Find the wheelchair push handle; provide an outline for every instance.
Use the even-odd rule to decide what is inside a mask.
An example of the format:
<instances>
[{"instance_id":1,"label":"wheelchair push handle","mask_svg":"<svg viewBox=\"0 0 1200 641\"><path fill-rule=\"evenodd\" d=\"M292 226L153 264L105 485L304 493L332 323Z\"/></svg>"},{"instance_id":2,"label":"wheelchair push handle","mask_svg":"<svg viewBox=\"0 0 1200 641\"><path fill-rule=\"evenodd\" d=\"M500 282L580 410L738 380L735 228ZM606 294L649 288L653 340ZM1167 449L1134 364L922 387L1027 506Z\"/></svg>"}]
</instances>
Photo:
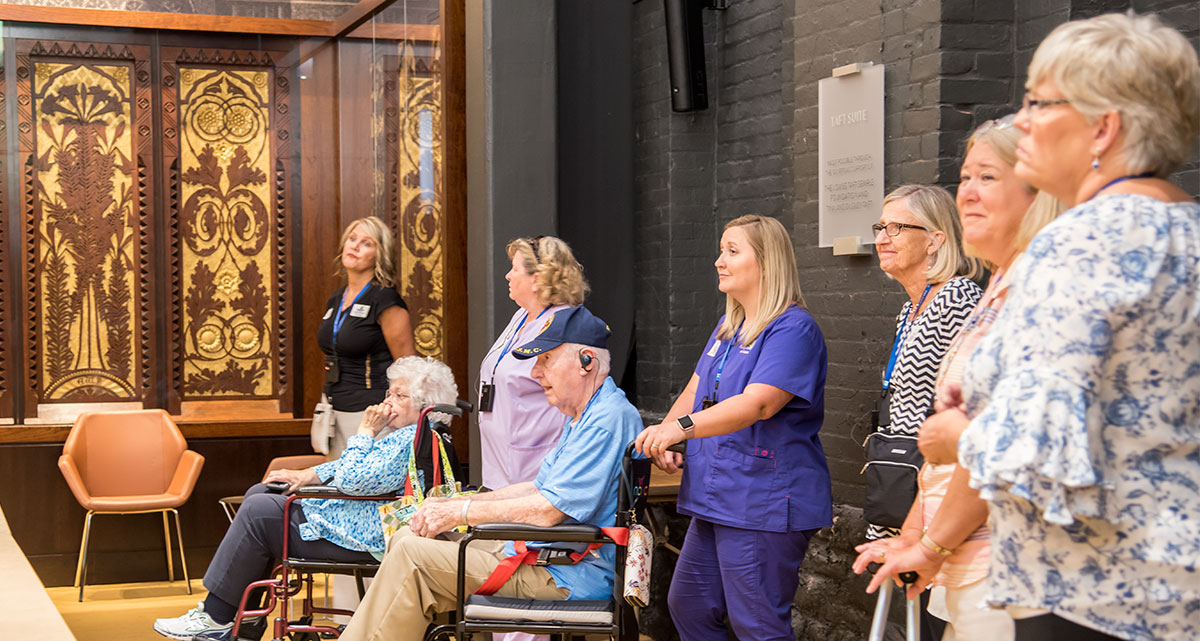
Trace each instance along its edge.
<instances>
[{"instance_id":1,"label":"wheelchair push handle","mask_svg":"<svg viewBox=\"0 0 1200 641\"><path fill-rule=\"evenodd\" d=\"M667 448L667 451L686 455L687 448L685 440L672 445ZM632 456L635 450L635 445L636 441L631 441L627 446L625 450L624 456L628 458Z\"/></svg>"}]
</instances>

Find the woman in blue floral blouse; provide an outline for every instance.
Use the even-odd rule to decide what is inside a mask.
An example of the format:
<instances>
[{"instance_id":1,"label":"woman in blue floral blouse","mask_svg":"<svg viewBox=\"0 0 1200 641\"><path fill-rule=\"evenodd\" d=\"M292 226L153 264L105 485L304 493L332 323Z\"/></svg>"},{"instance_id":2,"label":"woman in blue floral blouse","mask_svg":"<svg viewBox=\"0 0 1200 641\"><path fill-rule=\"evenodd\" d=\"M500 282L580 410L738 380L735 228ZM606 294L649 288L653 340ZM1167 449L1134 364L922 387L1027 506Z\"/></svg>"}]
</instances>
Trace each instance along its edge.
<instances>
[{"instance_id":1,"label":"woman in blue floral blouse","mask_svg":"<svg viewBox=\"0 0 1200 641\"><path fill-rule=\"evenodd\" d=\"M952 432L921 447L928 461L943 462L956 456L989 508L993 547L989 570L989 602L1006 608L1015 619L1017 640L1080 639L1194 640L1200 638L1200 346L1200 205L1166 179L1195 149L1200 128L1200 65L1189 41L1151 16L1113 14L1061 25L1039 47L1031 63L1023 106L1015 123L1025 134L1018 146L1017 175L1072 207L1035 237L1015 270L1007 302L970 358L961 389L962 411L972 419L959 437ZM953 410L958 398L938 399Z\"/></svg>"},{"instance_id":2,"label":"woman in blue floral blouse","mask_svg":"<svg viewBox=\"0 0 1200 641\"><path fill-rule=\"evenodd\" d=\"M386 370L390 384L383 403L368 407L357 433L349 437L341 458L304 470L283 470L272 472L266 481L287 481L293 490L304 485L331 484L346 494L366 496L395 492L405 487L409 457L420 409L433 404L453 404L458 395L452 372L446 365L431 358L410 356L398 359ZM268 577L282 549L284 495L268 493L262 483L252 487L220 545L203 579L209 593L204 602L180 617L156 620L153 628L165 637L189 641L194 638L219 640L231 637L232 621L245 588L254 581ZM299 557L355 562L380 559L386 544L376 502L332 499L305 501L290 512L290 552ZM431 413L431 420L449 420L448 416Z\"/></svg>"}]
</instances>

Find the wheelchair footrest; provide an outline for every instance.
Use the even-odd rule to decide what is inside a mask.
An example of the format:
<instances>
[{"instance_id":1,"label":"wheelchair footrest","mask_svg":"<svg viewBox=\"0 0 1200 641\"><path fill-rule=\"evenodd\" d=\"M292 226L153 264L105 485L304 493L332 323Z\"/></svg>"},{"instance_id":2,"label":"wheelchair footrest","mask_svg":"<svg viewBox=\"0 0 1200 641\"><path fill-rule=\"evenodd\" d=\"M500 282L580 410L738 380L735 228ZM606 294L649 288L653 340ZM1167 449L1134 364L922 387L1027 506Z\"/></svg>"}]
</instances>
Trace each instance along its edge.
<instances>
[{"instance_id":1,"label":"wheelchair footrest","mask_svg":"<svg viewBox=\"0 0 1200 641\"><path fill-rule=\"evenodd\" d=\"M467 619L476 619L498 621L528 621L562 623L591 624L607 626L613 623L613 605L611 600L535 600L492 596L472 595L466 599L464 614Z\"/></svg>"}]
</instances>

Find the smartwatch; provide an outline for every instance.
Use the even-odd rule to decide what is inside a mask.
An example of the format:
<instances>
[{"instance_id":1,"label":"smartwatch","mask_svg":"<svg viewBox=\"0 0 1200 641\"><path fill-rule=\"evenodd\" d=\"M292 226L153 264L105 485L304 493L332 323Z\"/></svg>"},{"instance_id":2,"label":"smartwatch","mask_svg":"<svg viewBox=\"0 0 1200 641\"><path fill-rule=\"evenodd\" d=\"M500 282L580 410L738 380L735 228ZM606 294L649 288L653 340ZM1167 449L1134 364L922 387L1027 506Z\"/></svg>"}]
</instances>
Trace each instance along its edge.
<instances>
[{"instance_id":1,"label":"smartwatch","mask_svg":"<svg viewBox=\"0 0 1200 641\"><path fill-rule=\"evenodd\" d=\"M694 436L694 423L688 414L677 418L677 422L684 434L684 440L691 440Z\"/></svg>"}]
</instances>

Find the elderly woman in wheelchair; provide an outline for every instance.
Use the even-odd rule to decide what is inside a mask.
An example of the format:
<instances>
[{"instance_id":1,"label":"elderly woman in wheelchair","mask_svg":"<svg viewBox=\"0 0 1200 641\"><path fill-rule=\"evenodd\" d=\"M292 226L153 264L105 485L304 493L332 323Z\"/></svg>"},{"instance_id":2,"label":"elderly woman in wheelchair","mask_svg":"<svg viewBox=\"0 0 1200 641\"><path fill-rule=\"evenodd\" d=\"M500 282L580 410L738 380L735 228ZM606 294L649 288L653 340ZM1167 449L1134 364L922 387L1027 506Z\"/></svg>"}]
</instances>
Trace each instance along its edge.
<instances>
[{"instance_id":1,"label":"elderly woman in wheelchair","mask_svg":"<svg viewBox=\"0 0 1200 641\"><path fill-rule=\"evenodd\" d=\"M408 461L421 408L436 404L454 404L458 394L451 370L444 364L433 359L411 356L398 359L388 369L389 389L383 403L367 408L362 423L340 458L305 470L280 470L271 473L265 481L287 483L286 492L308 485L330 484L347 495L369 496L402 490L408 473ZM153 628L163 636L184 641L195 639L225 641L232 637L233 621L245 588L252 582L269 577L283 546L284 495L269 492L267 484L256 484L247 491L244 503L222 541L203 579L209 594L203 602L180 617L156 620ZM354 563L376 561L386 547L377 503L330 499L304 501L301 509L290 509L289 555ZM433 420L447 417L431 414Z\"/></svg>"},{"instance_id":2,"label":"elderly woman in wheelchair","mask_svg":"<svg viewBox=\"0 0 1200 641\"><path fill-rule=\"evenodd\" d=\"M582 306L557 311L537 337L512 351L515 358L537 358L531 374L542 386L548 402L568 416L558 444L546 457L535 480L468 497L427 500L408 525L391 538L386 555L366 596L341 637L342 641L421 640L435 614L457 609L460 545L437 536L462 525L508 522L520 528L574 524L581 530L615 525L623 452L643 426L639 414L609 377L608 326ZM613 597L614 545L605 545L589 554L578 554L574 564L520 564L498 571L504 560L518 556L516 544L488 539L464 549L462 585L466 591L529 599L599 600Z\"/></svg>"}]
</instances>

